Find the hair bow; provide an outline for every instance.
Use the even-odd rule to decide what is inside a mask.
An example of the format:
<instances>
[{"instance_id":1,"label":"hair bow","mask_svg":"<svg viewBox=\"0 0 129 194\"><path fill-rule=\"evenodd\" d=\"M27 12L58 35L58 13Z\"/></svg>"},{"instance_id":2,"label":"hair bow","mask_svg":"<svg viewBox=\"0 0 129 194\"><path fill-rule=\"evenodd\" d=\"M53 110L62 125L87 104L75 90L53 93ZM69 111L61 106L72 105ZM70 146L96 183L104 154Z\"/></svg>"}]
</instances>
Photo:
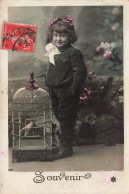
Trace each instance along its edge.
<instances>
[{"instance_id":1,"label":"hair bow","mask_svg":"<svg viewBox=\"0 0 129 194\"><path fill-rule=\"evenodd\" d=\"M70 15L67 15L66 19L65 20L63 16L63 18L61 17L57 18L50 22L48 26L51 27L52 25L58 21L63 21L69 25L72 26L74 26L73 21L73 20Z\"/></svg>"},{"instance_id":2,"label":"hair bow","mask_svg":"<svg viewBox=\"0 0 129 194\"><path fill-rule=\"evenodd\" d=\"M73 26L74 24L73 25L73 20L70 15L69 16L68 14L66 19L64 19L62 20L66 22L70 25Z\"/></svg>"}]
</instances>

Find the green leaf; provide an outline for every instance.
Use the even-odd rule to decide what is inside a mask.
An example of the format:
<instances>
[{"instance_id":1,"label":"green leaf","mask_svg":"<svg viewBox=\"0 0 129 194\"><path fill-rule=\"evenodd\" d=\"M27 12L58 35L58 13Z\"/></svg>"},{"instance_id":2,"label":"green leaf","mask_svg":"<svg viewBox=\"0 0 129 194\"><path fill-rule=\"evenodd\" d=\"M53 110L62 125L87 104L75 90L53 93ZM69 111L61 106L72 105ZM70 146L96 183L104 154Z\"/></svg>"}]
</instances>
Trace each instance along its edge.
<instances>
[{"instance_id":1,"label":"green leaf","mask_svg":"<svg viewBox=\"0 0 129 194\"><path fill-rule=\"evenodd\" d=\"M124 97L122 96L118 96L118 99L120 104L124 102Z\"/></svg>"}]
</instances>

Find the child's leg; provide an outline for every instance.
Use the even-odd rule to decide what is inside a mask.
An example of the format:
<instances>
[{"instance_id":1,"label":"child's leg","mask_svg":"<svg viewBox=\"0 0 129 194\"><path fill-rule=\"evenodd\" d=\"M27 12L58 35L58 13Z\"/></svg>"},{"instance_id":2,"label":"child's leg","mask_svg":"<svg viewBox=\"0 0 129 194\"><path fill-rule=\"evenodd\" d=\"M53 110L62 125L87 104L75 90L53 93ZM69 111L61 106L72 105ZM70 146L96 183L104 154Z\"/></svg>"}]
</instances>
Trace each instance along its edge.
<instances>
[{"instance_id":1,"label":"child's leg","mask_svg":"<svg viewBox=\"0 0 129 194\"><path fill-rule=\"evenodd\" d=\"M51 99L52 107L54 113L57 120L58 120L59 116L58 108L59 104L59 97L60 95L58 90L57 92L57 89L50 87L49 88L49 95Z\"/></svg>"},{"instance_id":2,"label":"child's leg","mask_svg":"<svg viewBox=\"0 0 129 194\"><path fill-rule=\"evenodd\" d=\"M68 145L72 144L73 135L74 129L73 125L75 122L77 116L77 112L78 104L79 100L77 96L76 95L70 98L69 97L67 98L62 97L60 100L59 107L59 121L61 126L61 130L64 141L66 141Z\"/></svg>"},{"instance_id":3,"label":"child's leg","mask_svg":"<svg viewBox=\"0 0 129 194\"><path fill-rule=\"evenodd\" d=\"M60 158L72 156L73 151L72 147L73 135L74 129L73 125L75 122L77 114L77 109L78 107L79 97L75 95L71 97L65 97L61 96L60 98L59 105L59 120L61 128L61 134L62 146L62 150L57 154L57 158Z\"/></svg>"}]
</instances>

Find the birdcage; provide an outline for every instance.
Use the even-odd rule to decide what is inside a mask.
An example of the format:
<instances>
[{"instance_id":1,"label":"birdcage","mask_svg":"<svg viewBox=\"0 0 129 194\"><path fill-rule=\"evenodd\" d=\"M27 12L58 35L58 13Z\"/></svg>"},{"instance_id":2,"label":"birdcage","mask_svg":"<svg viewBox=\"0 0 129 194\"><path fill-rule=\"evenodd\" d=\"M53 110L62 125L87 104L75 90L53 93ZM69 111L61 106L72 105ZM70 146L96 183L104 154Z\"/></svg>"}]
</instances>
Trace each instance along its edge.
<instances>
[{"instance_id":1,"label":"birdcage","mask_svg":"<svg viewBox=\"0 0 129 194\"><path fill-rule=\"evenodd\" d=\"M34 85L35 80L33 80L34 73L30 73L31 78L29 82L30 82L30 86L28 87L21 88L17 90L13 98L12 120L12 133L13 139L12 160L13 162L17 162L29 160L45 160L52 159L53 153L56 148L52 146L52 115L50 99L48 94L45 90Z\"/></svg>"}]
</instances>

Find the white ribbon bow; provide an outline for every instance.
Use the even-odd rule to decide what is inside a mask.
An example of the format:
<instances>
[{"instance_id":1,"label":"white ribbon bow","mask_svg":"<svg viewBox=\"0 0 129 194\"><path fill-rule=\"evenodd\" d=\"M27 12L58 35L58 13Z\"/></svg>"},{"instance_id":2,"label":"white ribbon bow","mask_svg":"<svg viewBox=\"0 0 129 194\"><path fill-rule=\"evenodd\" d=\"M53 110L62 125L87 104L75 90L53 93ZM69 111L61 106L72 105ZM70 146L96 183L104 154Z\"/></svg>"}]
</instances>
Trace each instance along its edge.
<instances>
[{"instance_id":1,"label":"white ribbon bow","mask_svg":"<svg viewBox=\"0 0 129 194\"><path fill-rule=\"evenodd\" d=\"M46 45L45 50L48 52L43 56L48 56L49 57L49 61L54 65L55 65L54 55L60 54L62 52L59 52L58 48L51 43L50 43Z\"/></svg>"}]
</instances>

